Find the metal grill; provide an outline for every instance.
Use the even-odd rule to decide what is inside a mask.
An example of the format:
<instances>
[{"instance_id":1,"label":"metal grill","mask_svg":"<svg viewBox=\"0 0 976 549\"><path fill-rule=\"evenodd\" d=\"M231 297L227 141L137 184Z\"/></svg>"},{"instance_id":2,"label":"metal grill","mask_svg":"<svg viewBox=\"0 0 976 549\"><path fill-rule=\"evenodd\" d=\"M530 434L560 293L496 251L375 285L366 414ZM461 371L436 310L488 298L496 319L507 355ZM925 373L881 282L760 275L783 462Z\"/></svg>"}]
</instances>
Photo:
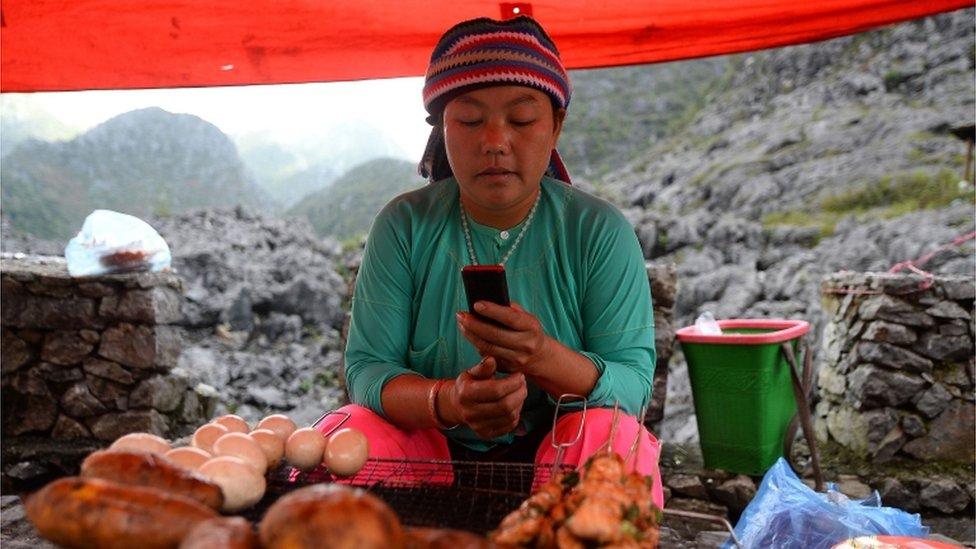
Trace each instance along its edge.
<instances>
[{"instance_id":1,"label":"metal grill","mask_svg":"<svg viewBox=\"0 0 976 549\"><path fill-rule=\"evenodd\" d=\"M534 488L548 481L553 473L553 464L537 464L455 461L416 461L375 459L369 461L357 475L349 479L338 478L322 466L310 472L302 472L288 466L282 467L269 475L267 492L263 500L248 512L248 518L258 522L267 509L280 497L293 490L316 483L338 483L364 489L379 497L392 507L404 524L414 526L455 528L483 534L495 528L504 517L530 496ZM570 467L560 466L558 470L570 470Z\"/></svg>"},{"instance_id":2,"label":"metal grill","mask_svg":"<svg viewBox=\"0 0 976 549\"><path fill-rule=\"evenodd\" d=\"M276 499L291 491L317 483L338 483L367 490L385 501L398 515L402 523L411 526L460 529L484 535L495 528L508 513L517 508L539 487L550 480L556 474L574 469L561 463L565 450L580 441L587 409L586 399L580 395L564 394L558 398L554 412L551 444L557 451L554 463L540 464L438 460L404 460L370 459L354 477L346 479L335 475L321 465L313 471L303 472L288 465L268 474L267 490L263 500L243 515L257 524ZM556 419L565 402L582 401L583 419L573 440L561 441L556 439ZM730 534L731 541L738 547L739 542L730 524L722 517L677 510L664 509L665 524L686 521L707 521L722 525ZM330 415L336 414L345 416L324 435L328 436L342 426L350 417L348 413L331 411L318 418L313 427ZM613 440L617 425L619 405L615 405L613 418L606 446ZM624 459L625 463L633 457L639 443L636 437ZM645 408L640 415L640 424L644 423Z\"/></svg>"}]
</instances>

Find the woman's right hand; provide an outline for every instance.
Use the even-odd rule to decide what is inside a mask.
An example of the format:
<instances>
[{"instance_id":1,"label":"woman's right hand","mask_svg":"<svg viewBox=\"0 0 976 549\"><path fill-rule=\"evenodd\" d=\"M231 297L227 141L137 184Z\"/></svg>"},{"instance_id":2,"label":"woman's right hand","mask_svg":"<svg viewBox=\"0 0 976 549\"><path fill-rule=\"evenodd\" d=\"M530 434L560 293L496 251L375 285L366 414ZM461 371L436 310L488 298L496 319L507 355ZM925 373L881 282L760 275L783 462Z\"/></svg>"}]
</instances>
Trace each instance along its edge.
<instances>
[{"instance_id":1,"label":"woman's right hand","mask_svg":"<svg viewBox=\"0 0 976 549\"><path fill-rule=\"evenodd\" d=\"M447 422L467 424L480 438L489 439L506 434L516 429L519 423L522 406L527 396L527 386L525 376L521 373L514 373L501 378L494 377L497 366L494 358L489 356L457 377L447 393L449 411L441 407L443 419Z\"/></svg>"}]
</instances>

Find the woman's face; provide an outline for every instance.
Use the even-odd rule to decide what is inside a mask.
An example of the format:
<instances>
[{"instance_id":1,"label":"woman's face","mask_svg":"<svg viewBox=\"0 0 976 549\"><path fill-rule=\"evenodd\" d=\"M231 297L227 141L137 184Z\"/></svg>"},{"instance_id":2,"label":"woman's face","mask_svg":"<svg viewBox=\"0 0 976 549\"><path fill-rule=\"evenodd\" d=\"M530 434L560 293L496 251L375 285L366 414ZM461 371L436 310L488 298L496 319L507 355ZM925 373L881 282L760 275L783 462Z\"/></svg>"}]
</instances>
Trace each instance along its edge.
<instances>
[{"instance_id":1,"label":"woman's face","mask_svg":"<svg viewBox=\"0 0 976 549\"><path fill-rule=\"evenodd\" d=\"M533 201L547 167L560 132L565 111L561 109L555 112L547 94L532 88L511 85L490 87L471 91L451 100L445 107L443 124L445 145L449 163L459 183L462 197L470 213L477 218L479 213L495 216L503 215L508 210L522 210L521 206Z\"/></svg>"}]
</instances>

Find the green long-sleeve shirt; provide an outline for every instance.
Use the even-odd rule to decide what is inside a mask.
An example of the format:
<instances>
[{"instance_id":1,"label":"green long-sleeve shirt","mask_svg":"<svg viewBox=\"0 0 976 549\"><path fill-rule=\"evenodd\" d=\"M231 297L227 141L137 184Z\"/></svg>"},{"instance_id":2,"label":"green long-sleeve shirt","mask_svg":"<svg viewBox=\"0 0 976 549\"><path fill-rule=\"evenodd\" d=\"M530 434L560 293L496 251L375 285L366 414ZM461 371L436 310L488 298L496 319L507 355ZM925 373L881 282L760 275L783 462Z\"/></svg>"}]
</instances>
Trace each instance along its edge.
<instances>
[{"instance_id":1,"label":"green long-sleeve shirt","mask_svg":"<svg viewBox=\"0 0 976 549\"><path fill-rule=\"evenodd\" d=\"M649 287L641 251L632 227L615 207L574 187L544 177L539 207L519 246L505 265L510 298L538 317L546 334L592 360L600 376L588 399L589 407L609 407L618 401L624 411L635 415L650 399L655 361L653 317ZM377 215L368 238L353 297L351 325L345 355L347 385L352 401L384 415L381 394L385 384L399 375L412 374L432 378L453 378L481 360L476 350L458 331L455 314L468 308L459 271L470 262L460 219L459 192L456 179L448 178L396 197ZM503 231L476 223L468 224L478 261L483 264L497 263L513 243L523 225ZM522 426L527 430L550 425L555 400L530 382L529 393L522 410ZM498 442L511 442L511 434L486 442L467 428L446 431L446 435L475 450L486 450Z\"/></svg>"}]
</instances>

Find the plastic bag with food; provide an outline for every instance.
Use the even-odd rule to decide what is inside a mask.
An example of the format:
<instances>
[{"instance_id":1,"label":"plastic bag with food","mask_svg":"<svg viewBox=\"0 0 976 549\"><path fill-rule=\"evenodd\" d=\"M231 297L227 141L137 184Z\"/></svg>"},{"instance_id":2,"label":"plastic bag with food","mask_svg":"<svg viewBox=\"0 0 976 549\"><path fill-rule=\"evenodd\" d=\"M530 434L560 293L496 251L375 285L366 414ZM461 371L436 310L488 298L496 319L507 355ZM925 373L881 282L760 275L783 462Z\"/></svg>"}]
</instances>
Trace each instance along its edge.
<instances>
[{"instance_id":1,"label":"plastic bag with food","mask_svg":"<svg viewBox=\"0 0 976 549\"><path fill-rule=\"evenodd\" d=\"M920 516L895 508L882 506L878 492L863 500L853 500L836 490L832 483L828 483L826 493L815 492L799 479L784 459L780 458L766 474L754 499L748 504L735 529L742 548L827 549L852 537L868 535L891 535L927 537L929 529L921 524ZM722 549L734 547L730 541Z\"/></svg>"},{"instance_id":2,"label":"plastic bag with food","mask_svg":"<svg viewBox=\"0 0 976 549\"><path fill-rule=\"evenodd\" d=\"M171 252L165 240L146 222L136 217L108 210L94 210L85 220L80 232L70 240L65 249L68 271L71 276L87 276L139 271L149 271L154 272L169 269L171 262Z\"/></svg>"}]
</instances>

